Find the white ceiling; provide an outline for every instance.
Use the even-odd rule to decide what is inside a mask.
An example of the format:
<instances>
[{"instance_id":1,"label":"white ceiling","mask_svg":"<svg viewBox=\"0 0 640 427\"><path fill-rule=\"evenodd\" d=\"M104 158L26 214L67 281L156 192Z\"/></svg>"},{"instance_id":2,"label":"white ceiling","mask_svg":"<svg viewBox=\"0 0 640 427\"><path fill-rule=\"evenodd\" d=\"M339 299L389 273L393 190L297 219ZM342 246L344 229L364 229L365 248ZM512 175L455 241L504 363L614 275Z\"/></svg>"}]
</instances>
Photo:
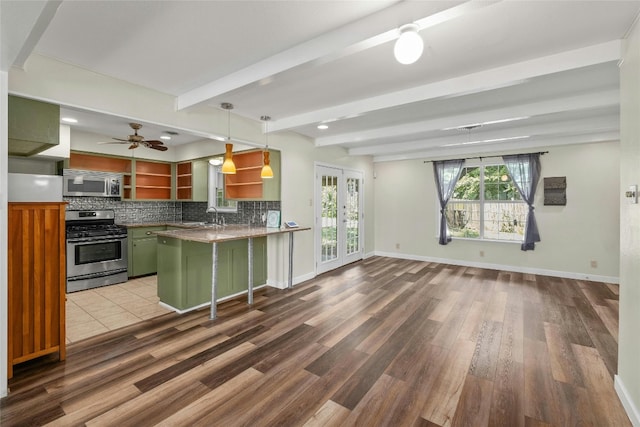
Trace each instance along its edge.
<instances>
[{"instance_id":1,"label":"white ceiling","mask_svg":"<svg viewBox=\"0 0 640 427\"><path fill-rule=\"evenodd\" d=\"M619 138L619 98L618 67L623 39L640 11L640 1L313 1L62 1L53 17L38 23L42 34L33 52L175 96L179 110L203 103L217 107L223 102L234 103L233 113L257 120L262 115L271 115L270 131L291 130L314 138L317 146L342 145L352 154L372 155L378 161L421 157L427 158L609 140ZM393 47L399 25L418 21L426 48L417 63L403 66L393 59ZM126 118L98 118L95 132L122 138L129 134ZM143 135L155 140L165 128L145 124ZM449 128L494 121L503 121L467 131ZM188 134L170 144L189 142ZM325 121L330 128L320 131L316 126Z\"/></svg>"}]
</instances>

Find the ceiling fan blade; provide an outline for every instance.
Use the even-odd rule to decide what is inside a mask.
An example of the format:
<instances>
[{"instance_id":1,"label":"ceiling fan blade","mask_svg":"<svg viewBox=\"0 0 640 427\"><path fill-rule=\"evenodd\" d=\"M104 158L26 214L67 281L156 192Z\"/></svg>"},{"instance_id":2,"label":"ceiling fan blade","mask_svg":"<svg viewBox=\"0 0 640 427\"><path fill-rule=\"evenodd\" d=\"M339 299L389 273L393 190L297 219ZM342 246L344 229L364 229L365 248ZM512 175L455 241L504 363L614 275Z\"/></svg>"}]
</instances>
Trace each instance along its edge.
<instances>
[{"instance_id":1,"label":"ceiling fan blade","mask_svg":"<svg viewBox=\"0 0 640 427\"><path fill-rule=\"evenodd\" d=\"M99 144L122 144L129 143L126 141L100 141L96 143Z\"/></svg>"},{"instance_id":2,"label":"ceiling fan blade","mask_svg":"<svg viewBox=\"0 0 640 427\"><path fill-rule=\"evenodd\" d=\"M168 148L166 146L156 145L150 145L149 148L161 151L167 151Z\"/></svg>"},{"instance_id":3,"label":"ceiling fan blade","mask_svg":"<svg viewBox=\"0 0 640 427\"><path fill-rule=\"evenodd\" d=\"M155 145L163 145L164 143L162 141L158 140L145 140L144 142L148 144Z\"/></svg>"},{"instance_id":4,"label":"ceiling fan blade","mask_svg":"<svg viewBox=\"0 0 640 427\"><path fill-rule=\"evenodd\" d=\"M129 147L129 149L134 149L138 147L138 144L131 144Z\"/></svg>"},{"instance_id":5,"label":"ceiling fan blade","mask_svg":"<svg viewBox=\"0 0 640 427\"><path fill-rule=\"evenodd\" d=\"M117 141L125 142L126 143L131 142L127 139L115 138L111 138Z\"/></svg>"}]
</instances>

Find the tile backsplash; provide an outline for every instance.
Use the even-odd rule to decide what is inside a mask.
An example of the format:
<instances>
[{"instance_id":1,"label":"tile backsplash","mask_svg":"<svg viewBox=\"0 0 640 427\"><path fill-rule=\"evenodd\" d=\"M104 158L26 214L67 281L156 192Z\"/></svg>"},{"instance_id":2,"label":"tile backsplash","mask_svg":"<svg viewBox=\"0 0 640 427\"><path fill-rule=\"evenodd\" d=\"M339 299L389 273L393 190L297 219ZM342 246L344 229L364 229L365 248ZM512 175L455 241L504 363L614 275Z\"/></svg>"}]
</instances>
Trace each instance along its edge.
<instances>
[{"instance_id":1,"label":"tile backsplash","mask_svg":"<svg viewBox=\"0 0 640 427\"><path fill-rule=\"evenodd\" d=\"M135 222L170 222L191 221L214 222L216 213L207 213L207 202L148 201L123 201L109 198L91 197L65 197L64 201L68 202L68 210L114 209L116 223ZM237 213L223 212L218 213L218 219L223 218L226 224L261 224L268 210L280 210L280 202L239 201Z\"/></svg>"},{"instance_id":2,"label":"tile backsplash","mask_svg":"<svg viewBox=\"0 0 640 427\"><path fill-rule=\"evenodd\" d=\"M239 201L237 212L218 212L218 218L224 218L225 224L262 224L266 222L263 219L269 210L280 210L281 203L277 201L259 202L261 201ZM182 202L182 221L191 221L214 222L216 216L215 212L207 213L207 202Z\"/></svg>"},{"instance_id":3,"label":"tile backsplash","mask_svg":"<svg viewBox=\"0 0 640 427\"><path fill-rule=\"evenodd\" d=\"M65 197L64 201L68 202L68 210L114 209L115 213L115 219L117 223L130 222L174 222L182 220L182 202L166 201L151 201L147 202L139 201L123 201L109 198L91 197Z\"/></svg>"}]
</instances>

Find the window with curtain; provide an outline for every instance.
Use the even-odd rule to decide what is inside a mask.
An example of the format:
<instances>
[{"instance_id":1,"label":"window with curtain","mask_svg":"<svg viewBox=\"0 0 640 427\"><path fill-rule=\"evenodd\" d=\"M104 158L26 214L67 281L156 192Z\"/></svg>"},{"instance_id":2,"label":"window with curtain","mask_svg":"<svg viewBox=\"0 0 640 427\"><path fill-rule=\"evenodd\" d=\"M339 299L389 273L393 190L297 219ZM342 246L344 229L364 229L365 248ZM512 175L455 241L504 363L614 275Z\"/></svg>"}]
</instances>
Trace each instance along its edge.
<instances>
[{"instance_id":1,"label":"window with curtain","mask_svg":"<svg viewBox=\"0 0 640 427\"><path fill-rule=\"evenodd\" d=\"M529 207L523 200L504 163L491 165L471 166L463 168L460 178L455 187L446 209L446 217L452 238L464 238L509 241L523 241Z\"/></svg>"}]
</instances>

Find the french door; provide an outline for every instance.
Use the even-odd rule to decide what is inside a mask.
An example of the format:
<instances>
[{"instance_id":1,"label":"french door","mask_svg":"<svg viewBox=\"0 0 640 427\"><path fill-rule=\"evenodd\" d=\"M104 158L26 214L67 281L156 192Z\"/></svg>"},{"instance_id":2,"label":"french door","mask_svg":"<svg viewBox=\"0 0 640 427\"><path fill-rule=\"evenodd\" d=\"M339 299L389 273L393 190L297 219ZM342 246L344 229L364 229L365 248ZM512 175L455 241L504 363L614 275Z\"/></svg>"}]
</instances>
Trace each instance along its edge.
<instances>
[{"instance_id":1,"label":"french door","mask_svg":"<svg viewBox=\"0 0 640 427\"><path fill-rule=\"evenodd\" d=\"M316 194L315 199L316 213L315 217L316 273L319 274L334 269L363 258L363 194L363 172L316 165Z\"/></svg>"}]
</instances>

